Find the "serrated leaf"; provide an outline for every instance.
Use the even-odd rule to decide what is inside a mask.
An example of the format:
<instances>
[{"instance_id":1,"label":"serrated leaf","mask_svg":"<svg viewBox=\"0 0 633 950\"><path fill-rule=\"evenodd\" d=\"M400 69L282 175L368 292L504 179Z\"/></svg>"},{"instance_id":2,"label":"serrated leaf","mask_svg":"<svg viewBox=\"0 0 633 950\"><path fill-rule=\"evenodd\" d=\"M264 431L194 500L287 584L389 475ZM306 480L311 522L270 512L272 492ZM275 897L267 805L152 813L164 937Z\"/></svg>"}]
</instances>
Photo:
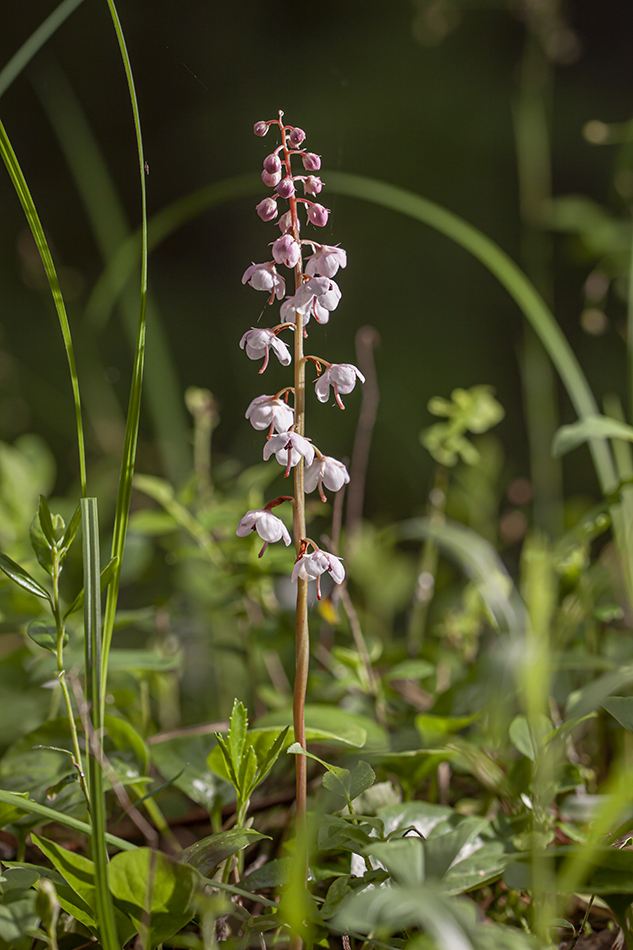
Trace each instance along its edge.
<instances>
[{"instance_id":1,"label":"serrated leaf","mask_svg":"<svg viewBox=\"0 0 633 950\"><path fill-rule=\"evenodd\" d=\"M50 601L50 597L47 591L23 568L6 555L0 553L0 569L12 580L24 589L38 597Z\"/></svg>"}]
</instances>

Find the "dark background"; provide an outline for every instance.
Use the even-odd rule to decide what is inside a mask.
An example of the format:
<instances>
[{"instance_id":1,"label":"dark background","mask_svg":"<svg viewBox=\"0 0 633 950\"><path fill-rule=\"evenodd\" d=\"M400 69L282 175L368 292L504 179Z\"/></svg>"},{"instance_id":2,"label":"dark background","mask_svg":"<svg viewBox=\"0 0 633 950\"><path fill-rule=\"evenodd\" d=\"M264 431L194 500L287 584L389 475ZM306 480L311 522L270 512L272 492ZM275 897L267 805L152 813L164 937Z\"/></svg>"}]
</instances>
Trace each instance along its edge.
<instances>
[{"instance_id":1,"label":"dark background","mask_svg":"<svg viewBox=\"0 0 633 950\"><path fill-rule=\"evenodd\" d=\"M325 185L331 168L388 181L433 199L472 222L518 260L521 228L512 119L529 4L429 4L400 1L291 3L120 0L119 11L133 64L150 175L147 180L150 216L176 199L209 183L259 170L271 142L252 135L253 123L285 110L286 120L307 130L306 146L322 155ZM310 332L310 350L336 362L355 362L354 335L361 324L374 325L383 340L376 354L381 399L369 471L366 511L382 519L420 511L428 489L431 465L417 435L431 420L426 401L460 386L491 383L507 414L497 431L506 452L505 478L530 474L517 355L523 328L517 306L476 260L427 227L367 203L327 193L321 199L333 212L322 240L345 246L350 264L338 277L344 297L327 327ZM134 133L124 74L106 2L85 0L0 99L0 114L22 165L60 268L77 343L81 380L89 390L90 456L95 473L116 469L132 352L118 309L98 331L84 318L87 299L104 263L60 144L60 134L79 156L96 197L105 195L93 161L74 133L55 132L43 100L52 89L56 103L77 100L105 161L131 227L141 223ZM258 320L264 298L239 282L250 261L262 261L278 229L258 221L255 196L224 203L177 231L151 254L150 285L156 306L148 330L152 346L161 328L175 395L191 384L209 388L218 399L221 421L213 439L217 460L234 456L247 465L260 459L261 439L242 418L250 398L288 385L288 373L274 361L263 380L237 346L242 333ZM72 406L60 333L17 199L6 176L0 174L0 438L9 441L27 430L43 434L58 458L60 492L75 478ZM553 107L553 193L583 193L624 215L627 206L612 186L615 149L590 145L581 134L586 121L625 122L631 114L633 9L628 3L587 1L570 3L563 11L578 47L572 62L556 65ZM581 329L582 287L592 265L565 237L554 240L555 312L597 393L624 389L623 303L613 293L607 302L608 328L598 337ZM140 468L181 478L187 470L188 414L160 374L145 402ZM360 399L355 391L344 414L310 402L307 429L321 449L340 458L350 454ZM5 0L1 14L0 63L5 63L56 6L51 0ZM596 492L595 481L584 449L569 466L567 481L572 491ZM567 397L559 393L561 418L574 418ZM165 425L162 452L155 442Z\"/></svg>"}]
</instances>

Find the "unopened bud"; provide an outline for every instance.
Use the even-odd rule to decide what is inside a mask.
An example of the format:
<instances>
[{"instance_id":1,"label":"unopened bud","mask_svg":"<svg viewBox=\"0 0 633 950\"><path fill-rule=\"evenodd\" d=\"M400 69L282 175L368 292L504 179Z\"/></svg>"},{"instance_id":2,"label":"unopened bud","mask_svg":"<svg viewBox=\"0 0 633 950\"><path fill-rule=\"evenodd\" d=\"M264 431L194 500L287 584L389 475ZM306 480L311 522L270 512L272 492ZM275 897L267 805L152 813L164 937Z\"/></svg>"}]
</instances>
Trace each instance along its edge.
<instances>
[{"instance_id":1,"label":"unopened bud","mask_svg":"<svg viewBox=\"0 0 633 950\"><path fill-rule=\"evenodd\" d=\"M292 214L290 210L287 210L280 218L278 223L279 227L283 234L287 232L291 229L293 225Z\"/></svg>"},{"instance_id":2,"label":"unopened bud","mask_svg":"<svg viewBox=\"0 0 633 950\"><path fill-rule=\"evenodd\" d=\"M311 172L320 170L321 166L321 157L314 153L306 153L302 155L302 161L304 169Z\"/></svg>"},{"instance_id":3,"label":"unopened bud","mask_svg":"<svg viewBox=\"0 0 633 950\"><path fill-rule=\"evenodd\" d=\"M278 195L283 199L289 199L295 192L295 187L292 177L287 176L278 184L277 191Z\"/></svg>"},{"instance_id":4,"label":"unopened bud","mask_svg":"<svg viewBox=\"0 0 633 950\"><path fill-rule=\"evenodd\" d=\"M259 121L255 123L253 131L255 135L260 136L265 136L268 130L268 124L264 121Z\"/></svg>"},{"instance_id":5,"label":"unopened bud","mask_svg":"<svg viewBox=\"0 0 633 950\"><path fill-rule=\"evenodd\" d=\"M264 169L261 174L262 180L265 185L270 187L274 187L280 182L281 178L281 171L270 173Z\"/></svg>"},{"instance_id":6,"label":"unopened bud","mask_svg":"<svg viewBox=\"0 0 633 950\"><path fill-rule=\"evenodd\" d=\"M273 174L281 170L281 161L278 156L274 154L270 154L264 159L263 164L264 170L269 173Z\"/></svg>"},{"instance_id":7,"label":"unopened bud","mask_svg":"<svg viewBox=\"0 0 633 950\"><path fill-rule=\"evenodd\" d=\"M276 201L272 197L267 197L256 206L257 215L264 221L271 221L277 216L278 212Z\"/></svg>"},{"instance_id":8,"label":"unopened bud","mask_svg":"<svg viewBox=\"0 0 633 950\"><path fill-rule=\"evenodd\" d=\"M288 137L291 144L296 147L300 145L304 141L306 137L306 133L302 129L295 127L289 131Z\"/></svg>"},{"instance_id":9,"label":"unopened bud","mask_svg":"<svg viewBox=\"0 0 633 950\"><path fill-rule=\"evenodd\" d=\"M320 204L314 203L308 207L307 214L308 220L315 225L321 227L325 226L327 224L330 211Z\"/></svg>"},{"instance_id":10,"label":"unopened bud","mask_svg":"<svg viewBox=\"0 0 633 950\"><path fill-rule=\"evenodd\" d=\"M306 193L312 195L316 195L320 193L323 187L323 183L319 177L311 175L304 178L304 188Z\"/></svg>"}]
</instances>

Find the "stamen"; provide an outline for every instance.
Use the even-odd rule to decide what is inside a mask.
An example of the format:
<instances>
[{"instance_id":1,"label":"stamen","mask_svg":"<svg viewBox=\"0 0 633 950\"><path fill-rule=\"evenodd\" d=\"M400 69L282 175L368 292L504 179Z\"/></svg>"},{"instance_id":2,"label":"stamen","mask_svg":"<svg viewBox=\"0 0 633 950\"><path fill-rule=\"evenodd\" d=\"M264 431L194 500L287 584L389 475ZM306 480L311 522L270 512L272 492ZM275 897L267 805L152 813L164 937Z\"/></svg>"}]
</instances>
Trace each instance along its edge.
<instances>
[{"instance_id":1,"label":"stamen","mask_svg":"<svg viewBox=\"0 0 633 950\"><path fill-rule=\"evenodd\" d=\"M267 547L269 542L265 541L258 555L258 559L262 557Z\"/></svg>"},{"instance_id":2,"label":"stamen","mask_svg":"<svg viewBox=\"0 0 633 950\"><path fill-rule=\"evenodd\" d=\"M316 579L316 588L317 598L320 602L321 598L320 579L320 575L318 575Z\"/></svg>"},{"instance_id":3,"label":"stamen","mask_svg":"<svg viewBox=\"0 0 633 950\"><path fill-rule=\"evenodd\" d=\"M338 391L338 387L336 383L333 383L333 387L336 401L339 406L342 410L345 410L345 408L344 404L343 404Z\"/></svg>"},{"instance_id":4,"label":"stamen","mask_svg":"<svg viewBox=\"0 0 633 950\"><path fill-rule=\"evenodd\" d=\"M264 362L262 366L259 370L259 374L262 374L265 370L266 369L269 362L269 348L270 347L266 346L265 351L265 357Z\"/></svg>"},{"instance_id":5,"label":"stamen","mask_svg":"<svg viewBox=\"0 0 633 950\"><path fill-rule=\"evenodd\" d=\"M318 486L320 497L322 502L326 503L327 502L327 498L324 493L322 483L319 479Z\"/></svg>"}]
</instances>

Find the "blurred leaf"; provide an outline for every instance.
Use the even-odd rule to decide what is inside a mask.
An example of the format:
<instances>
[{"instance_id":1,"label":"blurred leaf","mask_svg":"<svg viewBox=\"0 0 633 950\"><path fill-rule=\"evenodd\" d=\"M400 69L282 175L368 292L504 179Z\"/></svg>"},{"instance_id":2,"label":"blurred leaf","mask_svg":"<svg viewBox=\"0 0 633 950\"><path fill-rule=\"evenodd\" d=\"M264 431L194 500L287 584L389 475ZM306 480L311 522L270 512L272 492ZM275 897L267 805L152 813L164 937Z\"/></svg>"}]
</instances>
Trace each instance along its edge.
<instances>
[{"instance_id":1,"label":"blurred leaf","mask_svg":"<svg viewBox=\"0 0 633 950\"><path fill-rule=\"evenodd\" d=\"M553 456L559 457L567 453L580 445L593 439L615 438L627 441L633 441L633 427L614 419L599 415L592 415L569 425L565 425L558 429L552 445Z\"/></svg>"},{"instance_id":2,"label":"blurred leaf","mask_svg":"<svg viewBox=\"0 0 633 950\"><path fill-rule=\"evenodd\" d=\"M633 732L633 697L611 697L602 701L600 705L609 713L629 732Z\"/></svg>"},{"instance_id":3,"label":"blurred leaf","mask_svg":"<svg viewBox=\"0 0 633 950\"><path fill-rule=\"evenodd\" d=\"M509 737L516 749L523 755L534 761L543 750L545 739L553 734L554 726L550 719L540 713L531 723L522 715L515 717L509 728Z\"/></svg>"},{"instance_id":4,"label":"blurred leaf","mask_svg":"<svg viewBox=\"0 0 633 950\"><path fill-rule=\"evenodd\" d=\"M394 680L416 679L423 679L435 674L436 666L428 661L419 659L413 659L400 662L391 667L384 675L385 681L390 682Z\"/></svg>"},{"instance_id":5,"label":"blurred leaf","mask_svg":"<svg viewBox=\"0 0 633 950\"><path fill-rule=\"evenodd\" d=\"M422 837L412 835L407 837L371 844L366 847L364 853L378 859L397 883L419 885L423 884L425 879L425 851Z\"/></svg>"},{"instance_id":6,"label":"blurred leaf","mask_svg":"<svg viewBox=\"0 0 633 950\"><path fill-rule=\"evenodd\" d=\"M57 632L54 624L40 621L35 621L27 626L27 633L30 639L39 646L56 654L57 646ZM64 633L64 646L68 643L69 638L66 630Z\"/></svg>"},{"instance_id":7,"label":"blurred leaf","mask_svg":"<svg viewBox=\"0 0 633 950\"><path fill-rule=\"evenodd\" d=\"M203 876L207 876L227 858L259 840L270 840L269 836L261 834L253 829L235 828L226 831L211 835L191 845L182 852L181 859L184 863L197 869Z\"/></svg>"},{"instance_id":8,"label":"blurred leaf","mask_svg":"<svg viewBox=\"0 0 633 950\"><path fill-rule=\"evenodd\" d=\"M202 736L181 736L150 744L150 757L165 779L175 776L172 783L194 801L211 811L218 795L223 805L236 797L231 786L217 777L207 764L209 739Z\"/></svg>"}]
</instances>

